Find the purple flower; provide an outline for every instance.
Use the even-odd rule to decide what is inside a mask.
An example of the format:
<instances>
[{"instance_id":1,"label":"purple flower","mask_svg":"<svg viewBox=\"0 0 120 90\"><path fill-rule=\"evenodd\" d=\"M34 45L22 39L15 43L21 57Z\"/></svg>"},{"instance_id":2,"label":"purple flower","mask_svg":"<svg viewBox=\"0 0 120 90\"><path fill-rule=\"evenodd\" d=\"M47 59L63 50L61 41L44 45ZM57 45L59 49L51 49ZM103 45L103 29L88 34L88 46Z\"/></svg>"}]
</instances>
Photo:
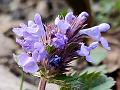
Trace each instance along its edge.
<instances>
[{"instance_id":1,"label":"purple flower","mask_svg":"<svg viewBox=\"0 0 120 90\"><path fill-rule=\"evenodd\" d=\"M42 22L41 17L39 14L35 14L34 20L37 25L38 25L39 29L38 32L40 37L41 36L45 36L45 32L44 27Z\"/></svg>"},{"instance_id":2,"label":"purple flower","mask_svg":"<svg viewBox=\"0 0 120 90\"><path fill-rule=\"evenodd\" d=\"M97 47L98 43L99 42L93 42L93 43L88 46L88 47L83 44L85 43L81 43L81 45L80 50L77 51L78 55L83 56L85 56L87 61L90 62L92 62L93 61L90 55L90 51L95 48Z\"/></svg>"},{"instance_id":3,"label":"purple flower","mask_svg":"<svg viewBox=\"0 0 120 90\"><path fill-rule=\"evenodd\" d=\"M36 25L38 24L36 24L32 21L28 21L28 26L24 24L22 24L21 23L20 28L14 28L13 31L15 33L17 34L15 35L27 37L23 34L26 32L32 34L36 33L39 29L40 28Z\"/></svg>"},{"instance_id":4,"label":"purple flower","mask_svg":"<svg viewBox=\"0 0 120 90\"><path fill-rule=\"evenodd\" d=\"M100 42L105 49L110 50L111 50L111 49L108 44L108 42L105 38L101 37L100 40Z\"/></svg>"},{"instance_id":5,"label":"purple flower","mask_svg":"<svg viewBox=\"0 0 120 90\"><path fill-rule=\"evenodd\" d=\"M105 32L109 30L110 29L110 25L106 23L103 23L99 25L98 26L100 32Z\"/></svg>"},{"instance_id":6,"label":"purple flower","mask_svg":"<svg viewBox=\"0 0 120 90\"><path fill-rule=\"evenodd\" d=\"M104 48L110 50L110 48L106 39L102 37L101 36L101 32L103 32L107 31L110 27L110 25L106 23L102 23L104 24L101 24L97 26L91 27L93 28L84 29L80 31L80 34L85 34L92 38L92 39L101 43Z\"/></svg>"},{"instance_id":7,"label":"purple flower","mask_svg":"<svg viewBox=\"0 0 120 90\"><path fill-rule=\"evenodd\" d=\"M58 16L55 20L55 25L57 26L61 33L66 34L66 31L70 28L70 24L66 21L64 20L60 20L60 18Z\"/></svg>"},{"instance_id":8,"label":"purple flower","mask_svg":"<svg viewBox=\"0 0 120 90\"><path fill-rule=\"evenodd\" d=\"M66 43L68 39L66 36L67 35L65 35L58 33L56 34L55 35L55 36L52 40L52 45L53 45L57 48L62 48L60 49L64 48L64 46Z\"/></svg>"},{"instance_id":9,"label":"purple flower","mask_svg":"<svg viewBox=\"0 0 120 90\"><path fill-rule=\"evenodd\" d=\"M14 28L13 31L15 33L17 34L15 35L27 37L31 35L35 37L40 37L45 35L44 27L43 26L40 15L38 14L36 14L34 20L34 22L30 20L28 21L28 25L22 24L24 23L20 24L20 28Z\"/></svg>"},{"instance_id":10,"label":"purple flower","mask_svg":"<svg viewBox=\"0 0 120 90\"><path fill-rule=\"evenodd\" d=\"M32 57L38 62L46 58L47 57L47 53L44 48L43 44L39 42L35 42L37 43L34 43L34 49L35 49L32 54Z\"/></svg>"},{"instance_id":11,"label":"purple flower","mask_svg":"<svg viewBox=\"0 0 120 90\"><path fill-rule=\"evenodd\" d=\"M98 42L94 42L90 44L89 47L86 48L90 51L94 49L98 46L99 43Z\"/></svg>"},{"instance_id":12,"label":"purple flower","mask_svg":"<svg viewBox=\"0 0 120 90\"><path fill-rule=\"evenodd\" d=\"M87 12L84 12L80 13L78 17L77 16L78 22L80 20L84 21L88 18L89 14Z\"/></svg>"},{"instance_id":13,"label":"purple flower","mask_svg":"<svg viewBox=\"0 0 120 90\"><path fill-rule=\"evenodd\" d=\"M38 69L39 69L37 64L36 61L35 62L33 58L28 56L26 53L23 53L17 56L18 60L18 65L19 65L23 68L23 72L24 71L27 73L33 73L38 71Z\"/></svg>"},{"instance_id":14,"label":"purple flower","mask_svg":"<svg viewBox=\"0 0 120 90\"><path fill-rule=\"evenodd\" d=\"M35 14L34 21L29 20L27 25L23 24L24 23L20 24L20 27L16 28L13 29L13 31L18 37L16 38L16 42L24 49L25 53L23 53L17 56L18 60L18 65L20 65L26 73L34 73L38 71L40 69L38 65L45 66L48 72L48 76L52 72L53 75L58 73L65 72L66 72L67 69L69 65L68 65L74 57L79 56L85 57L88 62L92 62L93 61L90 55L90 51L97 47L98 43L102 44L103 47L109 50L110 50L110 48L106 39L101 36L101 32L107 32L110 27L110 25L106 23L103 23L97 26L92 27L87 29L81 29L85 26L84 24L87 19L88 15L89 16L87 12L83 12L76 17L76 16L73 15L73 12L70 12L66 14L65 19L63 17L62 19L58 16L55 20L54 24L52 24L45 26L42 22L41 17L39 14ZM89 46L85 46L82 39L84 34L88 36L93 39L94 39L95 42L91 43ZM71 52L66 52L66 47L70 46L68 45L72 45L73 48L69 51ZM63 53L64 51L64 55Z\"/></svg>"},{"instance_id":15,"label":"purple flower","mask_svg":"<svg viewBox=\"0 0 120 90\"><path fill-rule=\"evenodd\" d=\"M26 31L27 25L26 25L23 23L21 23L20 26L20 28L13 28L13 30L12 30L15 34L19 36L23 36L23 33Z\"/></svg>"},{"instance_id":16,"label":"purple flower","mask_svg":"<svg viewBox=\"0 0 120 90\"><path fill-rule=\"evenodd\" d=\"M81 25L87 20L88 16L89 16L87 12L84 12L80 13L78 17L77 17L75 22L76 22L75 26L74 27L76 28L80 26L78 25Z\"/></svg>"},{"instance_id":17,"label":"purple flower","mask_svg":"<svg viewBox=\"0 0 120 90\"><path fill-rule=\"evenodd\" d=\"M22 46L22 47L26 52L30 52L34 50L34 45L35 41L30 39L29 40L21 39L16 38L16 42L21 46Z\"/></svg>"},{"instance_id":18,"label":"purple flower","mask_svg":"<svg viewBox=\"0 0 120 90\"><path fill-rule=\"evenodd\" d=\"M66 20L69 24L75 19L75 15L74 17L73 12L68 12L70 13L67 13L65 17L65 22Z\"/></svg>"}]
</instances>

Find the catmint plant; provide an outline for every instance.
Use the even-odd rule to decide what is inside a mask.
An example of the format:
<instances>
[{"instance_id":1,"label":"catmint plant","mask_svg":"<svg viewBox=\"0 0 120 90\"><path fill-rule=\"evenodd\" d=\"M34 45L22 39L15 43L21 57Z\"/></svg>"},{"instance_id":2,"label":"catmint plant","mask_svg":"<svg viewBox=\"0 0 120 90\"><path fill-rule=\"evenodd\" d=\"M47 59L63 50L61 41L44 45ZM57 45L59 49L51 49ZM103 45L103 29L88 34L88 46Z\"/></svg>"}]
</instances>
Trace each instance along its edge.
<instances>
[{"instance_id":1,"label":"catmint plant","mask_svg":"<svg viewBox=\"0 0 120 90\"><path fill-rule=\"evenodd\" d=\"M22 68L25 73L29 73L34 75L35 73L39 73L40 78L41 76L41 81L38 87L38 90L45 90L46 82L51 82L53 77L59 76L62 75L67 75L64 73L69 72L69 68L72 68L69 63L77 58L85 57L86 61L89 62L94 62L94 61L89 53L99 45L104 46L102 47L110 51L110 48L107 41L101 34L102 32L106 32L110 29L110 25L106 23L103 23L99 25L90 28L86 28L86 23L85 23L88 17L89 16L87 12L83 12L77 16L73 15L73 12L68 12L66 16L64 18L60 17L61 16L56 17L55 21L51 24L46 25L42 23L41 17L39 14L35 14L34 19L33 21L29 20L27 25L23 23L21 23L19 27L15 28L13 28L13 32L17 35L16 40L17 43L21 46L24 51L24 52L18 55L17 56L18 61L18 65ZM84 40L82 39L86 38L86 37L94 40L93 41L90 45L88 45L82 41ZM60 90L87 90L78 87L79 89L71 88L67 89L66 88ZM97 73L96 72L94 77L95 77L99 74ZM87 74L88 76L89 79L89 75L93 75L91 74ZM87 82L88 84L87 80L85 83ZM79 76L74 76L77 77Z\"/></svg>"}]
</instances>

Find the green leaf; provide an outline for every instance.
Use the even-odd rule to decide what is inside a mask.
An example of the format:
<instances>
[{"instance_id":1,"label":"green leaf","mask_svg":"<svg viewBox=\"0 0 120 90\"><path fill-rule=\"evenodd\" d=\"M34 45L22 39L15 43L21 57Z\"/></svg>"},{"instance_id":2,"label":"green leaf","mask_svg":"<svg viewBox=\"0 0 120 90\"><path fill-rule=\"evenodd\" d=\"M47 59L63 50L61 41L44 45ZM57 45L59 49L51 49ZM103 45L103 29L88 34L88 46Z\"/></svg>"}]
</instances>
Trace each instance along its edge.
<instances>
[{"instance_id":1,"label":"green leaf","mask_svg":"<svg viewBox=\"0 0 120 90\"><path fill-rule=\"evenodd\" d=\"M98 71L97 73L93 72L94 73L85 73L79 76L81 77L79 77L81 84L82 82L81 87L81 89L79 90L109 90L115 83L116 82L112 79L114 78L108 77L106 75L100 74Z\"/></svg>"},{"instance_id":2,"label":"green leaf","mask_svg":"<svg viewBox=\"0 0 120 90\"><path fill-rule=\"evenodd\" d=\"M71 76L66 76L65 74L58 76L60 75L58 75L51 79L52 80L55 82L52 82L61 86L60 90L109 90L115 83L115 81L110 77L108 77L102 74L99 73L101 72L94 72L90 73L86 72L87 73L79 74L75 74Z\"/></svg>"},{"instance_id":3,"label":"green leaf","mask_svg":"<svg viewBox=\"0 0 120 90\"><path fill-rule=\"evenodd\" d=\"M53 54L54 51L55 53L55 47L53 46L48 45L46 48L46 52L47 51L49 55Z\"/></svg>"},{"instance_id":4,"label":"green leaf","mask_svg":"<svg viewBox=\"0 0 120 90\"><path fill-rule=\"evenodd\" d=\"M110 90L110 88L115 84L115 80L114 82L113 78L105 76L106 75L103 75L100 77L96 80L95 80L93 85L94 85L92 89L90 90Z\"/></svg>"},{"instance_id":5,"label":"green leaf","mask_svg":"<svg viewBox=\"0 0 120 90\"><path fill-rule=\"evenodd\" d=\"M107 56L107 50L106 50L103 48L99 47L95 49L90 52L90 54L92 58L94 61L92 63L96 65L97 65L103 61Z\"/></svg>"},{"instance_id":6,"label":"green leaf","mask_svg":"<svg viewBox=\"0 0 120 90\"><path fill-rule=\"evenodd\" d=\"M65 17L68 11L68 8L63 8L63 10L62 8L58 14L59 15L63 17Z\"/></svg>"},{"instance_id":7,"label":"green leaf","mask_svg":"<svg viewBox=\"0 0 120 90\"><path fill-rule=\"evenodd\" d=\"M92 84L94 86L93 84L95 81L96 80L100 77L100 73L98 72L94 73L96 72L88 73L87 72L83 74L81 76L80 74L79 80L82 84L81 85L81 90L90 90L88 89L92 88Z\"/></svg>"},{"instance_id":8,"label":"green leaf","mask_svg":"<svg viewBox=\"0 0 120 90\"><path fill-rule=\"evenodd\" d=\"M117 0L114 6L114 8L118 10L119 12L120 8L120 1L118 0Z\"/></svg>"},{"instance_id":9,"label":"green leaf","mask_svg":"<svg viewBox=\"0 0 120 90\"><path fill-rule=\"evenodd\" d=\"M104 74L108 72L106 68L106 65L99 65L101 66L96 66L88 67L81 72L82 73L89 72L87 73L98 72L104 73Z\"/></svg>"}]
</instances>

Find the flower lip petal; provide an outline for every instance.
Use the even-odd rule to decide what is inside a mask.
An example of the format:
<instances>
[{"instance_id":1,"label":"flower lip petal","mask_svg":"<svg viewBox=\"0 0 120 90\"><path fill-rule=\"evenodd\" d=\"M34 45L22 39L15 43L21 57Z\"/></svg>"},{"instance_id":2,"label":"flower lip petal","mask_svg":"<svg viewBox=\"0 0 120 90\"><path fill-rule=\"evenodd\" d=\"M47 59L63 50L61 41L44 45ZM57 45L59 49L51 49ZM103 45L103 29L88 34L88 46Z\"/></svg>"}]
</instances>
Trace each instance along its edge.
<instances>
[{"instance_id":1,"label":"flower lip petal","mask_svg":"<svg viewBox=\"0 0 120 90\"><path fill-rule=\"evenodd\" d=\"M81 43L81 46L80 50L77 51L80 56L85 56L89 55L89 52L87 48L84 44L85 43Z\"/></svg>"},{"instance_id":2,"label":"flower lip petal","mask_svg":"<svg viewBox=\"0 0 120 90\"><path fill-rule=\"evenodd\" d=\"M108 42L105 38L101 37L100 40L100 42L105 49L110 50L111 50L111 49L108 44Z\"/></svg>"},{"instance_id":3,"label":"flower lip petal","mask_svg":"<svg viewBox=\"0 0 120 90\"><path fill-rule=\"evenodd\" d=\"M25 71L27 73L33 73L37 72L39 68L36 62L35 62L31 60L32 61L30 61L23 66L23 71Z\"/></svg>"},{"instance_id":4,"label":"flower lip petal","mask_svg":"<svg viewBox=\"0 0 120 90\"><path fill-rule=\"evenodd\" d=\"M45 36L45 32L44 27L42 22L41 17L38 13L36 13L34 19L35 23L37 24L39 28L38 32L39 36Z\"/></svg>"},{"instance_id":5,"label":"flower lip petal","mask_svg":"<svg viewBox=\"0 0 120 90\"><path fill-rule=\"evenodd\" d=\"M34 19L35 23L42 26L42 22L41 17L38 13L36 13Z\"/></svg>"},{"instance_id":6,"label":"flower lip petal","mask_svg":"<svg viewBox=\"0 0 120 90\"><path fill-rule=\"evenodd\" d=\"M87 54L86 59L88 62L93 62L92 57L89 55L88 56Z\"/></svg>"},{"instance_id":7,"label":"flower lip petal","mask_svg":"<svg viewBox=\"0 0 120 90\"><path fill-rule=\"evenodd\" d=\"M98 25L100 32L105 32L110 29L110 25L106 23L101 23L103 24Z\"/></svg>"},{"instance_id":8,"label":"flower lip petal","mask_svg":"<svg viewBox=\"0 0 120 90\"><path fill-rule=\"evenodd\" d=\"M40 48L44 48L43 44L39 42L35 42L34 45L34 47L35 49Z\"/></svg>"},{"instance_id":9,"label":"flower lip petal","mask_svg":"<svg viewBox=\"0 0 120 90\"><path fill-rule=\"evenodd\" d=\"M91 51L91 50L96 48L97 47L99 43L97 42L93 42L93 43L89 45L88 50Z\"/></svg>"},{"instance_id":10,"label":"flower lip petal","mask_svg":"<svg viewBox=\"0 0 120 90\"><path fill-rule=\"evenodd\" d=\"M26 53L23 53L17 56L18 60L18 65L23 66L28 62L30 58Z\"/></svg>"},{"instance_id":11,"label":"flower lip petal","mask_svg":"<svg viewBox=\"0 0 120 90\"><path fill-rule=\"evenodd\" d=\"M29 20L28 22L28 26L26 30L28 33L37 33L39 29L38 25L33 22L34 21Z\"/></svg>"},{"instance_id":12,"label":"flower lip petal","mask_svg":"<svg viewBox=\"0 0 120 90\"><path fill-rule=\"evenodd\" d=\"M22 28L13 28L13 30L12 30L15 34L19 36L23 36L23 32L24 32L26 31Z\"/></svg>"},{"instance_id":13,"label":"flower lip petal","mask_svg":"<svg viewBox=\"0 0 120 90\"><path fill-rule=\"evenodd\" d=\"M98 27L99 26L95 26L87 29L84 29L79 32L81 34L86 34L87 35L93 39L97 41L99 41L99 40L101 36L101 34Z\"/></svg>"},{"instance_id":14,"label":"flower lip petal","mask_svg":"<svg viewBox=\"0 0 120 90\"><path fill-rule=\"evenodd\" d=\"M60 20L59 16L57 17L56 17L55 21L55 25L57 25L58 24Z\"/></svg>"},{"instance_id":15,"label":"flower lip petal","mask_svg":"<svg viewBox=\"0 0 120 90\"><path fill-rule=\"evenodd\" d=\"M70 25L67 21L63 20L60 20L59 15L55 20L55 24L60 30L63 34L66 34L67 29L71 28L70 27Z\"/></svg>"},{"instance_id":16,"label":"flower lip petal","mask_svg":"<svg viewBox=\"0 0 120 90\"><path fill-rule=\"evenodd\" d=\"M28 23L28 27L30 27L34 25L35 23L31 20L29 20Z\"/></svg>"}]
</instances>

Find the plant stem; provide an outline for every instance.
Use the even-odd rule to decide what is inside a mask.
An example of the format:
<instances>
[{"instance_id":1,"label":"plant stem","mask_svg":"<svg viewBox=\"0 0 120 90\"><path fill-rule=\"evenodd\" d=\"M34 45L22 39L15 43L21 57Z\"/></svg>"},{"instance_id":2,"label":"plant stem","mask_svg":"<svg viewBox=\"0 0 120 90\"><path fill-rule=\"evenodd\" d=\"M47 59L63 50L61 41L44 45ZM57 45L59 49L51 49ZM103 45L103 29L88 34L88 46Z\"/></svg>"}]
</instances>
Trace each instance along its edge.
<instances>
[{"instance_id":1,"label":"plant stem","mask_svg":"<svg viewBox=\"0 0 120 90\"><path fill-rule=\"evenodd\" d=\"M21 77L21 81L20 90L23 90L23 86L24 78L24 72L22 70Z\"/></svg>"},{"instance_id":2,"label":"plant stem","mask_svg":"<svg viewBox=\"0 0 120 90\"><path fill-rule=\"evenodd\" d=\"M45 90L47 80L43 77L41 77L39 83L38 90Z\"/></svg>"}]
</instances>

